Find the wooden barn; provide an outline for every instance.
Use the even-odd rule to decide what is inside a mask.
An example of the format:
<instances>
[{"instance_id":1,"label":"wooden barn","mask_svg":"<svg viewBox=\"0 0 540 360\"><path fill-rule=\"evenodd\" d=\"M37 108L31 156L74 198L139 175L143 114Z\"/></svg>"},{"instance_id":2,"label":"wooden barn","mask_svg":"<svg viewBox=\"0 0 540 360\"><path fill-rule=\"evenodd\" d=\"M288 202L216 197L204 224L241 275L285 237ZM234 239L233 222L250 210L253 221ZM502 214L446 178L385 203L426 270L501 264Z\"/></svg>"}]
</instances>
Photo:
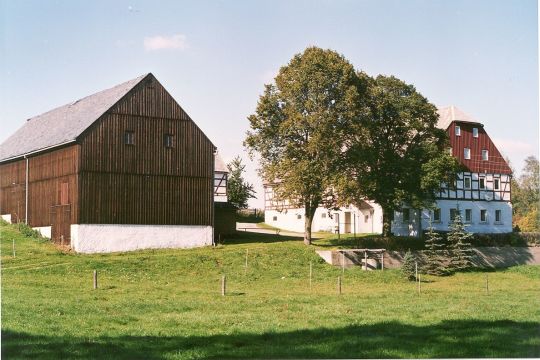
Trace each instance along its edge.
<instances>
[{"instance_id":1,"label":"wooden barn","mask_svg":"<svg viewBox=\"0 0 540 360\"><path fill-rule=\"evenodd\" d=\"M212 244L214 213L214 153L217 149L152 74L147 74L32 118L0 146L0 213L4 219L13 222L25 222L56 242L70 245L75 251L85 253L123 251L146 248L193 247Z\"/></svg>"}]
</instances>

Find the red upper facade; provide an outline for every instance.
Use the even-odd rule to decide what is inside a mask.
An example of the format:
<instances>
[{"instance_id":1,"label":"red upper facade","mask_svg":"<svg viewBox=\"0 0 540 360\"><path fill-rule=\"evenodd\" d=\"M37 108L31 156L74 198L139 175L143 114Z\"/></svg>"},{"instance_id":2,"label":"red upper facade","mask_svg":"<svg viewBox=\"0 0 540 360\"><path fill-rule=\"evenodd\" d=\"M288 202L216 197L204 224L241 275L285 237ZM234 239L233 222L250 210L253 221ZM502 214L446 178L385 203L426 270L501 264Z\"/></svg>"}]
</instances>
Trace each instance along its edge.
<instances>
[{"instance_id":1,"label":"red upper facade","mask_svg":"<svg viewBox=\"0 0 540 360\"><path fill-rule=\"evenodd\" d=\"M512 171L503 157L498 150L481 123L475 121L454 106L439 109L440 118L439 122L439 126L445 129L448 133L452 150L452 155L458 159L470 172L500 174L511 174Z\"/></svg>"}]
</instances>

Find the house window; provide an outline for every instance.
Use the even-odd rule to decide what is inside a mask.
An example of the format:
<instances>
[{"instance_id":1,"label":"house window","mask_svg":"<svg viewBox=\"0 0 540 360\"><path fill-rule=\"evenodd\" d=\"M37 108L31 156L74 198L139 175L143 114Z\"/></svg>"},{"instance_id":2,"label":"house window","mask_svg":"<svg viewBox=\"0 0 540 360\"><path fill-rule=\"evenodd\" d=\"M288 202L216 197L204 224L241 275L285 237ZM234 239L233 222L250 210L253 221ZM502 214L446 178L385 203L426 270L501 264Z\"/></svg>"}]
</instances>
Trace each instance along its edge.
<instances>
[{"instance_id":1,"label":"house window","mask_svg":"<svg viewBox=\"0 0 540 360\"><path fill-rule=\"evenodd\" d=\"M456 136L460 136L461 132L460 130L460 126L457 126L456 124L455 129L455 134Z\"/></svg>"},{"instance_id":2,"label":"house window","mask_svg":"<svg viewBox=\"0 0 540 360\"><path fill-rule=\"evenodd\" d=\"M485 179L484 177L480 177L479 180L479 188L481 189L485 189Z\"/></svg>"},{"instance_id":3,"label":"house window","mask_svg":"<svg viewBox=\"0 0 540 360\"><path fill-rule=\"evenodd\" d=\"M408 208L403 208L402 211L403 221L404 223L408 223L410 220L410 209Z\"/></svg>"},{"instance_id":4,"label":"house window","mask_svg":"<svg viewBox=\"0 0 540 360\"><path fill-rule=\"evenodd\" d=\"M471 189L471 177L464 177L464 188L467 189Z\"/></svg>"},{"instance_id":5,"label":"house window","mask_svg":"<svg viewBox=\"0 0 540 360\"><path fill-rule=\"evenodd\" d=\"M471 157L470 152L470 148L464 148L464 159L470 159Z\"/></svg>"},{"instance_id":6,"label":"house window","mask_svg":"<svg viewBox=\"0 0 540 360\"><path fill-rule=\"evenodd\" d=\"M470 223L472 220L472 209L466 209L465 212L465 222Z\"/></svg>"},{"instance_id":7,"label":"house window","mask_svg":"<svg viewBox=\"0 0 540 360\"><path fill-rule=\"evenodd\" d=\"M322 213L321 216L321 218L325 219L327 216L327 214L326 213Z\"/></svg>"},{"instance_id":8,"label":"house window","mask_svg":"<svg viewBox=\"0 0 540 360\"><path fill-rule=\"evenodd\" d=\"M364 218L364 222L367 223L368 223L369 219L369 215L365 215Z\"/></svg>"},{"instance_id":9,"label":"house window","mask_svg":"<svg viewBox=\"0 0 540 360\"><path fill-rule=\"evenodd\" d=\"M501 210L495 210L495 222L500 223L501 221Z\"/></svg>"},{"instance_id":10,"label":"house window","mask_svg":"<svg viewBox=\"0 0 540 360\"><path fill-rule=\"evenodd\" d=\"M473 128L473 136L474 138L478 138L478 128Z\"/></svg>"},{"instance_id":11,"label":"house window","mask_svg":"<svg viewBox=\"0 0 540 360\"><path fill-rule=\"evenodd\" d=\"M170 148L174 147L173 142L174 136L171 134L165 134L164 137L164 145L166 148Z\"/></svg>"},{"instance_id":12,"label":"house window","mask_svg":"<svg viewBox=\"0 0 540 360\"><path fill-rule=\"evenodd\" d=\"M482 160L487 161L488 159L488 150L482 150Z\"/></svg>"},{"instance_id":13,"label":"house window","mask_svg":"<svg viewBox=\"0 0 540 360\"><path fill-rule=\"evenodd\" d=\"M483 209L484 210L480 210L480 221L485 223L486 221L487 223L487 210Z\"/></svg>"},{"instance_id":14,"label":"house window","mask_svg":"<svg viewBox=\"0 0 540 360\"><path fill-rule=\"evenodd\" d=\"M297 217L297 219L301 219L302 217L302 215L298 214Z\"/></svg>"},{"instance_id":15,"label":"house window","mask_svg":"<svg viewBox=\"0 0 540 360\"><path fill-rule=\"evenodd\" d=\"M273 216L272 222L273 221L277 221L277 216Z\"/></svg>"},{"instance_id":16,"label":"house window","mask_svg":"<svg viewBox=\"0 0 540 360\"><path fill-rule=\"evenodd\" d=\"M458 214L457 209L450 209L450 220L453 221L454 221L457 215Z\"/></svg>"},{"instance_id":17,"label":"house window","mask_svg":"<svg viewBox=\"0 0 540 360\"><path fill-rule=\"evenodd\" d=\"M441 220L441 209L439 208L437 208L433 210L433 222L440 222Z\"/></svg>"},{"instance_id":18,"label":"house window","mask_svg":"<svg viewBox=\"0 0 540 360\"><path fill-rule=\"evenodd\" d=\"M126 131L124 134L124 144L129 145L134 145L134 132L132 131Z\"/></svg>"},{"instance_id":19,"label":"house window","mask_svg":"<svg viewBox=\"0 0 540 360\"><path fill-rule=\"evenodd\" d=\"M494 190L500 190L500 180L498 179L494 179Z\"/></svg>"}]
</instances>

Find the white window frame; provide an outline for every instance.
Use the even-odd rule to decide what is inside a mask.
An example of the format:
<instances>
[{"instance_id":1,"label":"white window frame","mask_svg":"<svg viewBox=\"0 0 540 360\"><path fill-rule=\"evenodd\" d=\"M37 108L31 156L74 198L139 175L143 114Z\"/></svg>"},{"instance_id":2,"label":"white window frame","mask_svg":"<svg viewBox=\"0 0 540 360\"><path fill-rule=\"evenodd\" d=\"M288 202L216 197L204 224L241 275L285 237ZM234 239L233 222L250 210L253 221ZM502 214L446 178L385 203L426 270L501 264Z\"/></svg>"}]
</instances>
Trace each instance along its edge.
<instances>
[{"instance_id":1,"label":"white window frame","mask_svg":"<svg viewBox=\"0 0 540 360\"><path fill-rule=\"evenodd\" d=\"M450 208L449 210L449 214L450 222L452 222L456 219L455 218L459 213L458 209L456 208ZM454 216L451 215L454 213Z\"/></svg>"},{"instance_id":2,"label":"white window frame","mask_svg":"<svg viewBox=\"0 0 540 360\"><path fill-rule=\"evenodd\" d=\"M471 149L469 148L464 148L464 159L469 159L467 160L471 159Z\"/></svg>"},{"instance_id":3,"label":"white window frame","mask_svg":"<svg viewBox=\"0 0 540 360\"><path fill-rule=\"evenodd\" d=\"M456 125L455 128L455 134L456 136L460 136L461 135L461 131L460 126Z\"/></svg>"},{"instance_id":4,"label":"white window frame","mask_svg":"<svg viewBox=\"0 0 540 360\"><path fill-rule=\"evenodd\" d=\"M464 222L467 223L471 223L472 221L472 209L465 209L465 215ZM470 215L468 219L467 216L467 215Z\"/></svg>"},{"instance_id":5,"label":"white window frame","mask_svg":"<svg viewBox=\"0 0 540 360\"><path fill-rule=\"evenodd\" d=\"M489 159L489 151L485 149L483 149L482 152L482 160L484 161L488 161Z\"/></svg>"},{"instance_id":6,"label":"white window frame","mask_svg":"<svg viewBox=\"0 0 540 360\"><path fill-rule=\"evenodd\" d=\"M465 176L463 182L463 188L469 190L472 188L472 180L470 176ZM468 181L468 187L467 184L467 179Z\"/></svg>"},{"instance_id":7,"label":"white window frame","mask_svg":"<svg viewBox=\"0 0 540 360\"><path fill-rule=\"evenodd\" d=\"M500 224L502 223L502 210L498 209L496 210L495 211L495 223ZM497 215L499 215L498 218L500 219L497 219Z\"/></svg>"},{"instance_id":8,"label":"white window frame","mask_svg":"<svg viewBox=\"0 0 540 360\"><path fill-rule=\"evenodd\" d=\"M488 211L485 209L481 209L480 212L480 223L484 223L482 224L488 223ZM482 219L482 214L486 214L485 215L484 219Z\"/></svg>"},{"instance_id":9,"label":"white window frame","mask_svg":"<svg viewBox=\"0 0 540 360\"><path fill-rule=\"evenodd\" d=\"M479 136L478 128L474 127L476 128L473 128L473 132L472 130L473 136L474 138L478 138Z\"/></svg>"}]
</instances>

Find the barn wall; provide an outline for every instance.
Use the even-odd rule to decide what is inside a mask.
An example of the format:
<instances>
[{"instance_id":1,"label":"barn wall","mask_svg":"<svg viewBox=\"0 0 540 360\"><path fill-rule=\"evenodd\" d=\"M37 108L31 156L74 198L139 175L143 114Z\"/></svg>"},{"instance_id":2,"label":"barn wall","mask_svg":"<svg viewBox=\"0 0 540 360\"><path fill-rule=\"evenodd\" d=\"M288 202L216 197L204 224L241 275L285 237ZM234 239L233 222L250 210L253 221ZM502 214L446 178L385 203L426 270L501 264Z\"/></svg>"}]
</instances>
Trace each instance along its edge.
<instances>
[{"instance_id":1,"label":"barn wall","mask_svg":"<svg viewBox=\"0 0 540 360\"><path fill-rule=\"evenodd\" d=\"M212 225L213 215L213 186L214 146L167 92L152 76L140 84L85 132L81 139L81 224L144 224L167 225ZM173 134L173 147L166 147L163 140L166 134ZM125 144L125 131L133 132L133 144Z\"/></svg>"},{"instance_id":2,"label":"barn wall","mask_svg":"<svg viewBox=\"0 0 540 360\"><path fill-rule=\"evenodd\" d=\"M28 196L29 200L28 217L28 224L33 227L51 226L51 211L61 203L61 191L62 183L67 183L68 192L64 202L69 209L69 221L76 224L78 220L78 168L79 146L73 145L68 147L58 149L29 157L29 189ZM25 221L25 185L26 159L0 164L0 214L11 214L11 222Z\"/></svg>"}]
</instances>

